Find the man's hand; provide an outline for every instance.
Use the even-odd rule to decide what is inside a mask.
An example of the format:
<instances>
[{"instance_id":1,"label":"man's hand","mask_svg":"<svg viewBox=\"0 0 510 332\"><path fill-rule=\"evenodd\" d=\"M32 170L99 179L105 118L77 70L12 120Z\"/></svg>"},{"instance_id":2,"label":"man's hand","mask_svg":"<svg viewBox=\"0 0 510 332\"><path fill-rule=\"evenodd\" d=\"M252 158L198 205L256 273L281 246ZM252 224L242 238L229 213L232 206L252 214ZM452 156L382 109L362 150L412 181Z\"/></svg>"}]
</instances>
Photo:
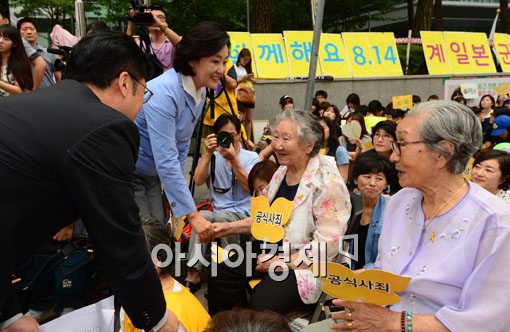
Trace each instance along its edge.
<instances>
[{"instance_id":1,"label":"man's hand","mask_svg":"<svg viewBox=\"0 0 510 332\"><path fill-rule=\"evenodd\" d=\"M211 222L207 220L196 211L188 215L188 219L193 229L199 237L201 243L206 243L211 242L214 237L214 234Z\"/></svg>"},{"instance_id":2,"label":"man's hand","mask_svg":"<svg viewBox=\"0 0 510 332\"><path fill-rule=\"evenodd\" d=\"M164 32L164 28L165 30L168 26L166 22L159 19L156 13L157 12L150 11L154 19L154 21L153 25L158 27L162 32Z\"/></svg>"},{"instance_id":3,"label":"man's hand","mask_svg":"<svg viewBox=\"0 0 510 332\"><path fill-rule=\"evenodd\" d=\"M38 332L39 330L39 325L37 321L31 317L27 316L23 316L5 328L0 331L1 332Z\"/></svg>"},{"instance_id":4,"label":"man's hand","mask_svg":"<svg viewBox=\"0 0 510 332\"><path fill-rule=\"evenodd\" d=\"M168 318L168 319L164 325L157 331L159 332L177 332L179 323L177 316L171 311L167 310Z\"/></svg>"},{"instance_id":5,"label":"man's hand","mask_svg":"<svg viewBox=\"0 0 510 332\"><path fill-rule=\"evenodd\" d=\"M212 224L214 235L215 238L219 238L231 235L233 234L231 224L230 222L216 222Z\"/></svg>"},{"instance_id":6,"label":"man's hand","mask_svg":"<svg viewBox=\"0 0 510 332\"><path fill-rule=\"evenodd\" d=\"M63 228L55 235L54 236L52 240L65 242L71 240L72 238L74 228L74 224L71 224Z\"/></svg>"},{"instance_id":7,"label":"man's hand","mask_svg":"<svg viewBox=\"0 0 510 332\"><path fill-rule=\"evenodd\" d=\"M217 146L218 146L216 134L211 134L206 137L205 142L206 151L210 154L211 154L215 151Z\"/></svg>"}]
</instances>

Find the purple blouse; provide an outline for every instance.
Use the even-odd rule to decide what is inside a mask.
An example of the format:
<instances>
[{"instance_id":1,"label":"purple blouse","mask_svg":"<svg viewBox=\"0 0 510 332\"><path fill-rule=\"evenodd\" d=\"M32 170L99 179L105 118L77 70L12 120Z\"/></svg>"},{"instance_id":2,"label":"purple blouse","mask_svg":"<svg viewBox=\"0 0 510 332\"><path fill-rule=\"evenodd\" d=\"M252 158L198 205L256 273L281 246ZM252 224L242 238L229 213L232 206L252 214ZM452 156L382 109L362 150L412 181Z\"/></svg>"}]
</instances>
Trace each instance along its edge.
<instances>
[{"instance_id":1,"label":"purple blouse","mask_svg":"<svg viewBox=\"0 0 510 332\"><path fill-rule=\"evenodd\" d=\"M467 194L454 208L433 220L424 233L422 230L425 220L421 204L423 196L419 191L413 188L404 188L389 199L384 215L384 222L379 242L379 254L375 264L376 268L413 278L406 292L400 293L401 301L389 308L394 311L410 311L421 314L432 314L451 331L506 331L510 329L510 318L507 305L510 299L510 206L492 194L473 183L469 183L470 188Z\"/></svg>"}]
</instances>

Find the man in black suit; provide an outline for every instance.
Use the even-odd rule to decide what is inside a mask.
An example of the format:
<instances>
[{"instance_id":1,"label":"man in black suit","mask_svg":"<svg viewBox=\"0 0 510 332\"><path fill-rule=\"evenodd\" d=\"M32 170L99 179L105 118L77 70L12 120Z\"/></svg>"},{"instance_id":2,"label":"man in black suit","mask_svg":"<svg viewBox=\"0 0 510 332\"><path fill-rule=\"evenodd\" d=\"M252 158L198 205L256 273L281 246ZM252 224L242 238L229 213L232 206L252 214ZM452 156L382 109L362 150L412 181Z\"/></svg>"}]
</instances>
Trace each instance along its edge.
<instances>
[{"instance_id":1,"label":"man in black suit","mask_svg":"<svg viewBox=\"0 0 510 332\"><path fill-rule=\"evenodd\" d=\"M39 246L63 227L81 218L94 245L99 263L115 294L136 327L149 331L176 331L178 323L176 316L166 309L162 288L147 250L131 183L138 151L139 137L137 128L132 122L141 108L145 96L145 78L149 72L146 58L130 37L120 33L102 32L84 37L73 50L65 72L67 79L58 84L35 93L4 98L0 102L0 331L38 331L37 321L22 315L11 282L11 276L17 263L25 259Z\"/></svg>"}]
</instances>

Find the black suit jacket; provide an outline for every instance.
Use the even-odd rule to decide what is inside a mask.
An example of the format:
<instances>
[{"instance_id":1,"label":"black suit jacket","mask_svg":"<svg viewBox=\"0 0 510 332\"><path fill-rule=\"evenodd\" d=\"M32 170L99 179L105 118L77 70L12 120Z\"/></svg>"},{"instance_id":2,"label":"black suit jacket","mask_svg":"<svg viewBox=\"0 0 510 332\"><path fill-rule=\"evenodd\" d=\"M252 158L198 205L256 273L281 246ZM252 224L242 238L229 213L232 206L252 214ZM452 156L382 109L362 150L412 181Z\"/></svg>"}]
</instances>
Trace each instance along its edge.
<instances>
[{"instance_id":1,"label":"black suit jacket","mask_svg":"<svg viewBox=\"0 0 510 332\"><path fill-rule=\"evenodd\" d=\"M148 330L158 323L165 313L165 300L153 264L147 251L131 184L139 143L139 133L133 122L119 112L101 103L94 93L84 85L72 80L66 80L56 85L30 94L2 98L0 104L0 323L20 311L10 280L15 264L26 258L45 241L49 239L61 228L81 217L96 251L99 263L117 297L136 327Z\"/></svg>"}]
</instances>

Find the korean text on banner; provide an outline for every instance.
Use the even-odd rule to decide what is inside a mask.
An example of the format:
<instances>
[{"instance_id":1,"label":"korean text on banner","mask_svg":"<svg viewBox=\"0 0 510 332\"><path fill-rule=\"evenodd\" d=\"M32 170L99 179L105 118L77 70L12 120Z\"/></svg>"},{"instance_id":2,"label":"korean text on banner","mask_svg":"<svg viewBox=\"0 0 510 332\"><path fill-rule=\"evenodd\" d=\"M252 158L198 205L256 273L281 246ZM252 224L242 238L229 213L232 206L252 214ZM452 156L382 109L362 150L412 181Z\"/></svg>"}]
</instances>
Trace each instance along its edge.
<instances>
[{"instance_id":1,"label":"korean text on banner","mask_svg":"<svg viewBox=\"0 0 510 332\"><path fill-rule=\"evenodd\" d=\"M286 49L288 56L291 74L292 77L304 77L309 75L309 69L312 50L313 31L283 31Z\"/></svg>"},{"instance_id":2,"label":"korean text on banner","mask_svg":"<svg viewBox=\"0 0 510 332\"><path fill-rule=\"evenodd\" d=\"M444 40L443 32L420 31L424 54L429 74L434 75L439 75L450 74L452 73L446 47Z\"/></svg>"},{"instance_id":3,"label":"korean text on banner","mask_svg":"<svg viewBox=\"0 0 510 332\"><path fill-rule=\"evenodd\" d=\"M251 34L251 38L253 47L252 58L255 62L258 77L270 79L281 79L288 78L290 75L288 62L282 36L281 34Z\"/></svg>"},{"instance_id":4,"label":"korean text on banner","mask_svg":"<svg viewBox=\"0 0 510 332\"><path fill-rule=\"evenodd\" d=\"M445 32L444 33L444 39L447 47L453 74L495 73L496 71L488 44L486 35L483 33L446 32Z\"/></svg>"},{"instance_id":5,"label":"korean text on banner","mask_svg":"<svg viewBox=\"0 0 510 332\"><path fill-rule=\"evenodd\" d=\"M368 38L371 52L372 64L374 66L375 76L404 76L400 62L393 32L374 32L368 34Z\"/></svg>"},{"instance_id":6,"label":"korean text on banner","mask_svg":"<svg viewBox=\"0 0 510 332\"><path fill-rule=\"evenodd\" d=\"M349 33L342 33L342 37L352 71L353 77L371 77L375 76L374 68L372 65L373 61L371 57L370 45L368 39L368 33L357 33L351 32Z\"/></svg>"},{"instance_id":7,"label":"korean text on banner","mask_svg":"<svg viewBox=\"0 0 510 332\"><path fill-rule=\"evenodd\" d=\"M348 78L352 76L344 45L340 34L322 33L321 36L321 40L319 50L319 56L321 71L321 75L330 75L336 78Z\"/></svg>"},{"instance_id":8,"label":"korean text on banner","mask_svg":"<svg viewBox=\"0 0 510 332\"><path fill-rule=\"evenodd\" d=\"M251 41L250 32L228 32L230 39L231 45L229 57L231 61L235 64L238 58L240 51L244 48L248 48L253 55L253 51Z\"/></svg>"},{"instance_id":9,"label":"korean text on banner","mask_svg":"<svg viewBox=\"0 0 510 332\"><path fill-rule=\"evenodd\" d=\"M503 72L510 72L510 35L501 33L495 33L493 42L497 53L500 64Z\"/></svg>"}]
</instances>

